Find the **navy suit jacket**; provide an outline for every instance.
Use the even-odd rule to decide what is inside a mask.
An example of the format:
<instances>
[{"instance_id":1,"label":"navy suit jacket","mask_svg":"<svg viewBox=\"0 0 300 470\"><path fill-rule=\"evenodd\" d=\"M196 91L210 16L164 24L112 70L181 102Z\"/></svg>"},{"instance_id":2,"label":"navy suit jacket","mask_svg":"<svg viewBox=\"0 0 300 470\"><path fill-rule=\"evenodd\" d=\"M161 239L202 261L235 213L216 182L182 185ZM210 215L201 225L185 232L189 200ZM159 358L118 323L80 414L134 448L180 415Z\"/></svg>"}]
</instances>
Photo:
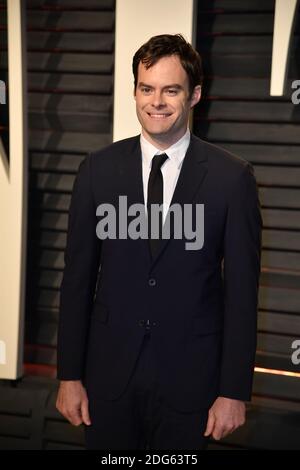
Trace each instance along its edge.
<instances>
[{"instance_id":1,"label":"navy suit jacket","mask_svg":"<svg viewBox=\"0 0 300 470\"><path fill-rule=\"evenodd\" d=\"M70 208L64 273L61 289L60 315L58 339L58 378L66 380L82 379L91 398L117 399L124 391L138 356L148 319L151 326L151 340L158 359L160 388L167 401L176 408L185 412L210 406L218 396L250 401L255 359L258 287L259 281L262 222L257 187L251 164L218 147L191 135L191 141L184 160L171 203L204 204L204 246L198 251L185 249L186 238L177 239L171 235L170 239L162 240L157 256L152 261L148 239L98 239L95 228L100 219L95 212L99 204L110 203L117 208L120 195L126 195L128 204L144 203L141 152L139 136L119 141L100 151L89 154L81 164L74 184Z\"/></svg>"}]
</instances>

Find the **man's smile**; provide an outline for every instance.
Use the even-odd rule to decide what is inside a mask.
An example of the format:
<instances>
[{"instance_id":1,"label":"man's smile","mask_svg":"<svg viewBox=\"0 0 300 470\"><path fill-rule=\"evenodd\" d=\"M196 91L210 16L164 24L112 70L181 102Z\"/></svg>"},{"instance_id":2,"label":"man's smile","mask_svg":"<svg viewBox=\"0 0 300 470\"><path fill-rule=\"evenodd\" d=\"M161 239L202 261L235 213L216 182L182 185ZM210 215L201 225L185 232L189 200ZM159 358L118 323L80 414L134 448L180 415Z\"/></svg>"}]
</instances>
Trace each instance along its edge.
<instances>
[{"instance_id":1,"label":"man's smile","mask_svg":"<svg viewBox=\"0 0 300 470\"><path fill-rule=\"evenodd\" d=\"M150 118L155 119L161 120L169 117L170 115L171 117L171 113L148 113L150 112L147 113Z\"/></svg>"}]
</instances>

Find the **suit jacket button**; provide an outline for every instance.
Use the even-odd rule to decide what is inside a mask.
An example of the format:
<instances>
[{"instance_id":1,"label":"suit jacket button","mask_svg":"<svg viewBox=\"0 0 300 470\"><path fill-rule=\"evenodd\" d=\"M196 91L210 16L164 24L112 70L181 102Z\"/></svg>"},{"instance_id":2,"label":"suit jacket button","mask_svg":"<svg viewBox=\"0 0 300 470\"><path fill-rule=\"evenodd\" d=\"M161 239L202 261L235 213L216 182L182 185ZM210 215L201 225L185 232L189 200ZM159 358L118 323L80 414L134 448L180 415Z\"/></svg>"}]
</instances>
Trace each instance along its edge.
<instances>
[{"instance_id":1,"label":"suit jacket button","mask_svg":"<svg viewBox=\"0 0 300 470\"><path fill-rule=\"evenodd\" d=\"M156 285L156 280L154 278L150 278L148 282L151 287Z\"/></svg>"},{"instance_id":2,"label":"suit jacket button","mask_svg":"<svg viewBox=\"0 0 300 470\"><path fill-rule=\"evenodd\" d=\"M138 321L139 326L144 326L145 322L145 320L141 319Z\"/></svg>"}]
</instances>

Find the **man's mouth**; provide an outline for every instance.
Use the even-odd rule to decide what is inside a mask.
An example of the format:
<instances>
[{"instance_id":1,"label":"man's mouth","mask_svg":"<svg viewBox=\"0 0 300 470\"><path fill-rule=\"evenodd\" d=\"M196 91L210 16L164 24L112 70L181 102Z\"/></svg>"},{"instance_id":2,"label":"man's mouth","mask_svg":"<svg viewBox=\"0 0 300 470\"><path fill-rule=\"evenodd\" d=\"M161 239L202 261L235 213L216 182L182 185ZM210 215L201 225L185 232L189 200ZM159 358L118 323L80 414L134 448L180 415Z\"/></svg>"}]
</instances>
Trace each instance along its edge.
<instances>
[{"instance_id":1,"label":"man's mouth","mask_svg":"<svg viewBox=\"0 0 300 470\"><path fill-rule=\"evenodd\" d=\"M171 113L146 113L151 117L149 118L156 119L164 119L169 117L170 115L171 117Z\"/></svg>"}]
</instances>

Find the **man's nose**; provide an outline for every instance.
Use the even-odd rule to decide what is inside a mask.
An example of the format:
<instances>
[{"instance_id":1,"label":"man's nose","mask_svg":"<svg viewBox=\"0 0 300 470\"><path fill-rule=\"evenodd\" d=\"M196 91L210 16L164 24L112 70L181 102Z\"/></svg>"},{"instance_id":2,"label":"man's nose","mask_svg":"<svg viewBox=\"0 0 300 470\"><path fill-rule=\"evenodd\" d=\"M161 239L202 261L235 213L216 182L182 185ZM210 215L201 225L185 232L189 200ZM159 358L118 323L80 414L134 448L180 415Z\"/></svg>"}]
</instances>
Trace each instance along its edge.
<instances>
[{"instance_id":1,"label":"man's nose","mask_svg":"<svg viewBox=\"0 0 300 470\"><path fill-rule=\"evenodd\" d=\"M162 93L158 91L152 95L152 103L150 104L156 108L157 108L161 107L165 105L163 97L163 93Z\"/></svg>"}]
</instances>

